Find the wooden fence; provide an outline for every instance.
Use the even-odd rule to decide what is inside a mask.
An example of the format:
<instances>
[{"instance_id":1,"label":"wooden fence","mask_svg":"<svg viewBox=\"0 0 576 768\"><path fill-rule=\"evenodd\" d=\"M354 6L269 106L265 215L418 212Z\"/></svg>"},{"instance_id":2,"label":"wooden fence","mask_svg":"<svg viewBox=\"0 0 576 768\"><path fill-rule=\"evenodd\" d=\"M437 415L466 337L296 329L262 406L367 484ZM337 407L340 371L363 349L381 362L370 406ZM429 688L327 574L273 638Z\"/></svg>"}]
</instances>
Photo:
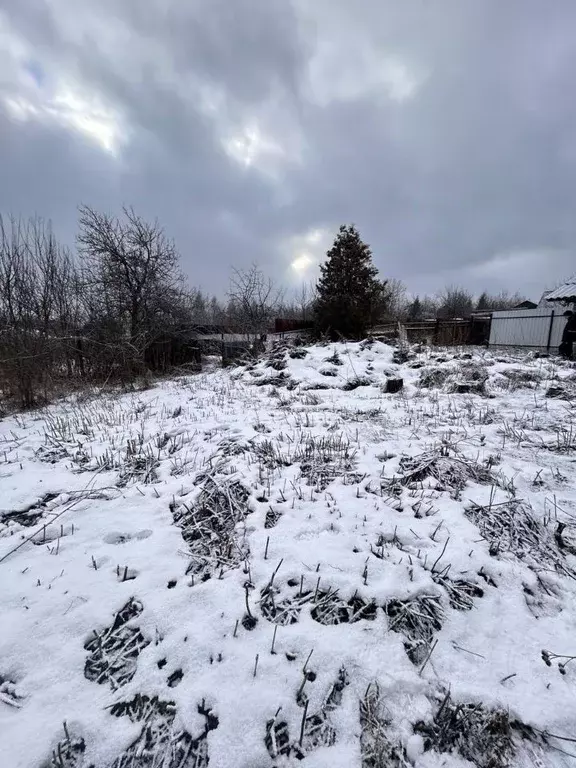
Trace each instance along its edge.
<instances>
[{"instance_id":1,"label":"wooden fence","mask_svg":"<svg viewBox=\"0 0 576 768\"><path fill-rule=\"evenodd\" d=\"M481 345L488 343L490 332L490 316L479 316L465 319L439 319L407 322L400 325L409 343L422 343L439 346L461 346L471 344ZM373 336L393 338L397 337L399 332L399 323L376 326L373 330Z\"/></svg>"}]
</instances>

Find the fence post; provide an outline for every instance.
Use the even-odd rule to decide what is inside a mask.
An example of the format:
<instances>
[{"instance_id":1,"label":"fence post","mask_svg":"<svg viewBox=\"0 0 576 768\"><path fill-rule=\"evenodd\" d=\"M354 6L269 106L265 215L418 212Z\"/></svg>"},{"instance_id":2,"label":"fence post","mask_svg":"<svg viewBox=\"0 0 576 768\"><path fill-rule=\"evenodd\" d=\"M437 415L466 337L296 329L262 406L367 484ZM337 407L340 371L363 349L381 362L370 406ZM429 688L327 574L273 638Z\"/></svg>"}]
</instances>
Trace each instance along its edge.
<instances>
[{"instance_id":1,"label":"fence post","mask_svg":"<svg viewBox=\"0 0 576 768\"><path fill-rule=\"evenodd\" d=\"M547 346L546 348L548 353L550 350L551 340L552 336L554 320L555 316L555 310L552 310L551 313L550 322L547 341Z\"/></svg>"}]
</instances>

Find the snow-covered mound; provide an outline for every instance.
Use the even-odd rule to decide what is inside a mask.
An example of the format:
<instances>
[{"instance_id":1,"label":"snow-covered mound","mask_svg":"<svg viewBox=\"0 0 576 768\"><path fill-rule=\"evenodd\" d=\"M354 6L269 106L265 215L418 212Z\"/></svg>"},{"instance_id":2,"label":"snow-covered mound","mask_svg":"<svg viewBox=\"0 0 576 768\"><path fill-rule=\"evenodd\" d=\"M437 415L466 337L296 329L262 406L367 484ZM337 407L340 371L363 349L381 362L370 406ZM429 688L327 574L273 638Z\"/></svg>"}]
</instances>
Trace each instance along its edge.
<instances>
[{"instance_id":1,"label":"snow-covered mound","mask_svg":"<svg viewBox=\"0 0 576 768\"><path fill-rule=\"evenodd\" d=\"M573 423L574 368L544 357L468 352L399 350L378 342L275 348L259 362L167 382L142 393L73 401L0 421L0 766L10 768L265 768L298 764L329 768L561 766L576 765L576 430Z\"/></svg>"}]
</instances>

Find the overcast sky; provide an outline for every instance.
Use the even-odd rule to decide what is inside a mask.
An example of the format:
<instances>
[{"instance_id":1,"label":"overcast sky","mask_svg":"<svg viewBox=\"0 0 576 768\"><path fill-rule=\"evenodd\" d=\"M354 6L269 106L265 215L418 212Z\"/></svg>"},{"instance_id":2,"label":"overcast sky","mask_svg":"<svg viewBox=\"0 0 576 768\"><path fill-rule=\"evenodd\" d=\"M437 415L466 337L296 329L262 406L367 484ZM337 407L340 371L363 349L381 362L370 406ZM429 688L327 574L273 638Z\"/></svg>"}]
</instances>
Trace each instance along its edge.
<instances>
[{"instance_id":1,"label":"overcast sky","mask_svg":"<svg viewBox=\"0 0 576 768\"><path fill-rule=\"evenodd\" d=\"M292 285L312 278L340 223L354 222L371 247L381 275L403 279L413 293L433 293L448 283L464 285L477 294L483 289L518 291L532 298L576 270L576 1L568 0L185 0L3 0L0 9L0 212L49 216L62 240L73 242L78 202L112 212L129 203L147 217L157 217L177 242L190 281L222 296L226 289L230 267L259 262L270 274Z\"/></svg>"}]
</instances>

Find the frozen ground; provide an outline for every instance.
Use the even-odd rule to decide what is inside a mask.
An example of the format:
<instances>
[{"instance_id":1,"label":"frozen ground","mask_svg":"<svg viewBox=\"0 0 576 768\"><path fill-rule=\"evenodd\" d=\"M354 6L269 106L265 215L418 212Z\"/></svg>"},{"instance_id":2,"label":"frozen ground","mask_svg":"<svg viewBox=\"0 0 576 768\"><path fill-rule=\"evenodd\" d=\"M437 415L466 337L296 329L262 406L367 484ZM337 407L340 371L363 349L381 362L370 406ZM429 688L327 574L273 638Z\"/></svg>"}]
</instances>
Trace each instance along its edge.
<instances>
[{"instance_id":1,"label":"frozen ground","mask_svg":"<svg viewBox=\"0 0 576 768\"><path fill-rule=\"evenodd\" d=\"M259 364L171 381L141 393L71 402L0 421L0 765L5 768L261 768L301 764L320 768L562 766L576 766L576 524L576 370L550 360L484 353L414 352L403 363L387 345L363 343L277 350ZM386 381L399 376L405 380L402 392L386 393Z\"/></svg>"}]
</instances>

